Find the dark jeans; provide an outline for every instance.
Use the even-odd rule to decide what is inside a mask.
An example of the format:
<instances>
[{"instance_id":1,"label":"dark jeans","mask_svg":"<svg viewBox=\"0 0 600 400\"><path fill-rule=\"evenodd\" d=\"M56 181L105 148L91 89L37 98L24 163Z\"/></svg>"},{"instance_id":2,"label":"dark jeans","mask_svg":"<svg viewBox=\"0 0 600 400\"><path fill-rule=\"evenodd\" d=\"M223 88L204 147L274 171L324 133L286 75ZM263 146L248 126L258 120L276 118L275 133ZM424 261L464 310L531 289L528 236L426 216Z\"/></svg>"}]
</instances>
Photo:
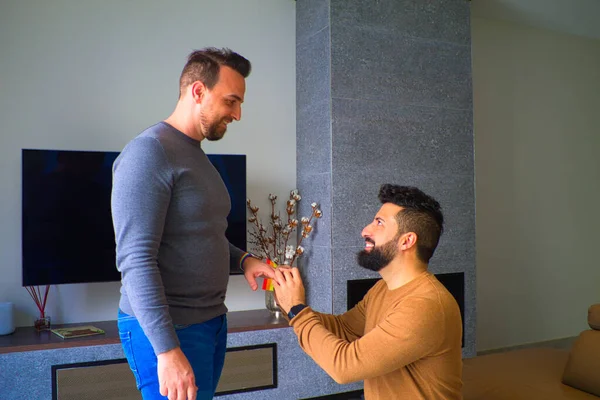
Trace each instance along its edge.
<instances>
[{"instance_id":1,"label":"dark jeans","mask_svg":"<svg viewBox=\"0 0 600 400\"><path fill-rule=\"evenodd\" d=\"M198 390L197 400L212 399L214 395L223 367L226 349L227 320L225 314L200 324L184 325L175 325L176 332L180 342L181 349L189 361L193 369ZM123 350L135 378L137 386L141 393L144 400L163 400L168 398L160 395L157 371L157 360L152 347L135 317L126 314L119 310L118 319L118 327Z\"/></svg>"}]
</instances>

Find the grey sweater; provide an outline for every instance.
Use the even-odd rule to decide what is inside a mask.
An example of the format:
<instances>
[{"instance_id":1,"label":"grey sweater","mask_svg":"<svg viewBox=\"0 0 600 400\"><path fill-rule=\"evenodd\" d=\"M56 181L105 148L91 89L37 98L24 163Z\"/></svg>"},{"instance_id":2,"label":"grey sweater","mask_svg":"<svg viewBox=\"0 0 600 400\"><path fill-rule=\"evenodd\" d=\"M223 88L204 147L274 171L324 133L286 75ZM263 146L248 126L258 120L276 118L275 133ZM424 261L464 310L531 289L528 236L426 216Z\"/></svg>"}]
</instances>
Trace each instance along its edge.
<instances>
[{"instance_id":1,"label":"grey sweater","mask_svg":"<svg viewBox=\"0 0 600 400\"><path fill-rule=\"evenodd\" d=\"M157 355L180 345L173 324L187 324L200 323L228 312L224 303L229 276L230 263L238 263L244 252L230 244L225 237L230 200L227 190L219 174L200 147L200 143L162 121L147 129L127 145L113 165L112 214L117 246L117 267L122 276L120 307L122 311L137 318Z\"/></svg>"}]
</instances>

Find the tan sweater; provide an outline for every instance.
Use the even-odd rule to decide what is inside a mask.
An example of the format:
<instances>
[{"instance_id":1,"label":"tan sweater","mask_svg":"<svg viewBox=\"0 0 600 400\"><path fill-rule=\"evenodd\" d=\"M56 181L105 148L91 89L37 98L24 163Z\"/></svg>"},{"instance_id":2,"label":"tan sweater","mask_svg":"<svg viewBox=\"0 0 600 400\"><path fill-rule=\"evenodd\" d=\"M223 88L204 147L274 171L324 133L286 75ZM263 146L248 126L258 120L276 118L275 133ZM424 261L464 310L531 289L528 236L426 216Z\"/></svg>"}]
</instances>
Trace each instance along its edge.
<instances>
[{"instance_id":1,"label":"tan sweater","mask_svg":"<svg viewBox=\"0 0 600 400\"><path fill-rule=\"evenodd\" d=\"M459 308L453 297L439 281L430 272L425 272L398 289L390 291L384 281L380 280L353 309L339 316L317 313L308 307L303 310L290 322L304 351L339 384L364 380L365 399L370 400L403 399L452 400L462 398L462 357L461 346L462 326Z\"/></svg>"}]
</instances>

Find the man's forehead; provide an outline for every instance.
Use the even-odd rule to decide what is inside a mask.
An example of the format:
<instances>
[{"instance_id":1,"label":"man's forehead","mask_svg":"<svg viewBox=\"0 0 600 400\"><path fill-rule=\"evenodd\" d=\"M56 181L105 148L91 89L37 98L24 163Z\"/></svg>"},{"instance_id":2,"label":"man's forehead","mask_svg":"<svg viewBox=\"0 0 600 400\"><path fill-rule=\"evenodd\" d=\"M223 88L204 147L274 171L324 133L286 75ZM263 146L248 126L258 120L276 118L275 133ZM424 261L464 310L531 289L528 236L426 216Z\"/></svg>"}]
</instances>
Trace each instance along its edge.
<instances>
[{"instance_id":1,"label":"man's forehead","mask_svg":"<svg viewBox=\"0 0 600 400\"><path fill-rule=\"evenodd\" d=\"M221 66L219 75L219 79L215 85L215 89L221 90L223 95L228 96L237 97L241 101L243 101L245 89L245 80L242 75L233 69L227 66Z\"/></svg>"},{"instance_id":2,"label":"man's forehead","mask_svg":"<svg viewBox=\"0 0 600 400\"><path fill-rule=\"evenodd\" d=\"M245 78L238 72L232 68L224 65L220 67L219 74L219 81L236 83L245 85Z\"/></svg>"},{"instance_id":3,"label":"man's forehead","mask_svg":"<svg viewBox=\"0 0 600 400\"><path fill-rule=\"evenodd\" d=\"M397 213L403 209L403 207L397 205L392 203L384 203L379 210L376 216L377 217L382 218L386 220L393 219L396 215Z\"/></svg>"}]
</instances>

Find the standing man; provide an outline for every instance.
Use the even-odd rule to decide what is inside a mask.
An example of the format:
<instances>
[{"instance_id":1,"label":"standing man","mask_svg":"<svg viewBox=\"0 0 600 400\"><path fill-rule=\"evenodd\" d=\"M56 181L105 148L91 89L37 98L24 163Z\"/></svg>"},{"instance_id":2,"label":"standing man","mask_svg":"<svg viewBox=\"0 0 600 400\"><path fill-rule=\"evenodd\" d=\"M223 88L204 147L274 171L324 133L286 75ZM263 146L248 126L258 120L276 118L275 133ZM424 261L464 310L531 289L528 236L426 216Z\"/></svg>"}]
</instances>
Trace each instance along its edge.
<instances>
[{"instance_id":1,"label":"standing man","mask_svg":"<svg viewBox=\"0 0 600 400\"><path fill-rule=\"evenodd\" d=\"M277 301L288 316L303 350L339 384L363 380L366 400L404 399L409 400L455 400L462 398L462 358L461 345L462 327L459 307L450 293L427 269L443 229L443 216L438 202L416 188L386 184L381 187L379 196L382 206L372 222L361 231L365 242L365 249L359 252L357 259L360 266L379 273L382 277L355 307L339 316L318 313L305 305L304 287L298 270L278 268L275 272Z\"/></svg>"},{"instance_id":2,"label":"standing man","mask_svg":"<svg viewBox=\"0 0 600 400\"><path fill-rule=\"evenodd\" d=\"M112 213L117 245L117 266L122 276L118 323L123 349L144 399L192 400L213 398L224 362L227 327L225 299L231 263L241 266L251 288L256 291L258 276L274 277L272 268L230 244L225 237L230 201L226 186L200 146L204 139L212 141L223 138L229 123L240 120L245 91L245 79L250 73L251 65L247 59L228 49L205 48L191 53L180 77L178 102L174 111L167 119L147 129L126 145L113 167Z\"/></svg>"}]
</instances>

